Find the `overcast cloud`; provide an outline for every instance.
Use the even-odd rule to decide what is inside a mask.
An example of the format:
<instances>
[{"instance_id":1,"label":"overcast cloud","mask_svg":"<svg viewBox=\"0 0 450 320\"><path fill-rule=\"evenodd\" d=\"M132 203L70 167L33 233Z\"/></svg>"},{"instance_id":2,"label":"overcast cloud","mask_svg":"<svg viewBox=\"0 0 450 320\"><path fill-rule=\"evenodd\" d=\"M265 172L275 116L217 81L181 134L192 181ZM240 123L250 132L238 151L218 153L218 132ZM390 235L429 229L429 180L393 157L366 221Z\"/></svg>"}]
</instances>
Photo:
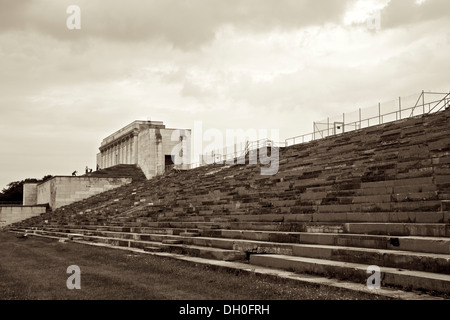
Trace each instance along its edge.
<instances>
[{"instance_id":1,"label":"overcast cloud","mask_svg":"<svg viewBox=\"0 0 450 320\"><path fill-rule=\"evenodd\" d=\"M280 140L310 132L314 121L403 96L419 95L422 90L449 92L450 17L448 0L347 0L155 0L151 1L33 0L0 0L0 141L1 159L0 189L10 182L27 178L42 178L45 174L68 175L74 170L81 172L86 165L95 169L95 156L103 138L135 120L161 120L169 127L192 128L195 121L203 121L203 127L223 130L237 128L280 129ZM81 30L69 30L66 26L68 5L78 5L81 10ZM371 28L370 20L379 12L380 19L378 29Z\"/></svg>"}]
</instances>

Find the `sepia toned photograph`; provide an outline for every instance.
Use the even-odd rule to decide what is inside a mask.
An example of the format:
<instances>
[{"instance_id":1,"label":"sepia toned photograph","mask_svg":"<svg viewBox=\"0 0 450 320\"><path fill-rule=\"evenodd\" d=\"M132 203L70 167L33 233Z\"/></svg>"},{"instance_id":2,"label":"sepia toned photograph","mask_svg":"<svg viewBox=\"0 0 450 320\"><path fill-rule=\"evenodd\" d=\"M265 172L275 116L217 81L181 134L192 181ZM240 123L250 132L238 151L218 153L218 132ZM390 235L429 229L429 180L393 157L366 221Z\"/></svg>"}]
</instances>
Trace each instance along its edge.
<instances>
[{"instance_id":1,"label":"sepia toned photograph","mask_svg":"<svg viewBox=\"0 0 450 320\"><path fill-rule=\"evenodd\" d=\"M394 301L449 302L450 296L450 5L448 0L97 0L0 0L0 302L19 309L18 301L113 301L120 303L138 300L168 318L231 318L283 319L314 301L324 302L323 310L357 300L378 308Z\"/></svg>"}]
</instances>

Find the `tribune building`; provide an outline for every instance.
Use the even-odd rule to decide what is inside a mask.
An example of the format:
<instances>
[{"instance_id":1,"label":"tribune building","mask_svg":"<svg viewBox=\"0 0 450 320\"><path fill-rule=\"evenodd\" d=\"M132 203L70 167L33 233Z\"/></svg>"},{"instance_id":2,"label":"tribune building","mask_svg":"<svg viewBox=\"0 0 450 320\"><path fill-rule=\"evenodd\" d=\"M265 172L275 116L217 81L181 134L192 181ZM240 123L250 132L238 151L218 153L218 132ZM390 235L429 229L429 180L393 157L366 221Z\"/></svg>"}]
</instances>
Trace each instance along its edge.
<instances>
[{"instance_id":1,"label":"tribune building","mask_svg":"<svg viewBox=\"0 0 450 320\"><path fill-rule=\"evenodd\" d=\"M190 162L190 129L174 129L166 128L162 121L141 121L137 120L103 139L99 148L100 152L97 155L97 164L99 168L106 168L121 164L134 164L141 168L147 179L160 175L174 166L174 161L173 154L175 150L177 156L184 158L183 165L176 165L180 169L188 169Z\"/></svg>"}]
</instances>

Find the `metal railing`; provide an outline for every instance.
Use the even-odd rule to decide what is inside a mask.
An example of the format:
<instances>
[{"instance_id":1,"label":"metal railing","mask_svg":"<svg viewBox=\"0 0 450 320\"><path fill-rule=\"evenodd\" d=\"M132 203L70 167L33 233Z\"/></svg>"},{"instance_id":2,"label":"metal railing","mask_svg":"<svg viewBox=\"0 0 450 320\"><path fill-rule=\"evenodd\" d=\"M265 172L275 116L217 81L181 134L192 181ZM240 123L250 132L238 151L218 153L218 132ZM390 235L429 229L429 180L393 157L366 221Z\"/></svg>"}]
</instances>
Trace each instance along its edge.
<instances>
[{"instance_id":1,"label":"metal railing","mask_svg":"<svg viewBox=\"0 0 450 320\"><path fill-rule=\"evenodd\" d=\"M327 137L368 127L408 118L428 113L434 113L450 106L450 93L424 92L423 90L416 101L416 95L412 95L405 98L399 97L398 100L381 103L373 107L362 109L360 108L355 112L357 119L353 121L347 121L350 118L348 114L343 113L341 117L327 118L326 122L314 122L313 127L313 132L286 139L284 142L277 142L267 139L263 139L255 141L247 141L244 148L238 149L236 144L230 149L235 151L231 153L212 151L211 154L202 154L202 161L190 164L190 169L194 169L200 167L210 164L234 163L248 155L250 151L266 147L275 147L282 148L294 145L322 139ZM363 115L373 113L370 117ZM229 147L222 150L230 150ZM409 106L404 107L405 104Z\"/></svg>"},{"instance_id":2,"label":"metal railing","mask_svg":"<svg viewBox=\"0 0 450 320\"><path fill-rule=\"evenodd\" d=\"M397 100L378 104L377 106L364 109L358 109L358 111L353 113L354 119L356 114L356 120L348 122L348 118L344 112L341 117L329 118L325 121L318 122L314 122L313 127L313 132L286 139L285 146L291 146L325 138L331 136L364 128L412 117L428 113L434 113L449 107L450 101L450 93L446 93L428 92L422 91L419 97L414 104L410 103L408 107L403 107L405 99L400 98ZM374 114L370 116L363 116L363 113ZM382 106L386 109L382 113ZM405 100L411 100L411 96Z\"/></svg>"},{"instance_id":3,"label":"metal railing","mask_svg":"<svg viewBox=\"0 0 450 320\"><path fill-rule=\"evenodd\" d=\"M284 147L286 142L275 142L271 140L267 139L261 139L256 141L246 141L244 147L238 150L237 145L223 149L225 152L220 154L217 150L211 152L211 154L203 154L201 162L192 163L190 166L190 169L194 169L200 167L211 164L238 163L244 159L251 151L258 150L265 147L267 148L272 147ZM236 150L231 153L226 153L225 149L226 150Z\"/></svg>"}]
</instances>

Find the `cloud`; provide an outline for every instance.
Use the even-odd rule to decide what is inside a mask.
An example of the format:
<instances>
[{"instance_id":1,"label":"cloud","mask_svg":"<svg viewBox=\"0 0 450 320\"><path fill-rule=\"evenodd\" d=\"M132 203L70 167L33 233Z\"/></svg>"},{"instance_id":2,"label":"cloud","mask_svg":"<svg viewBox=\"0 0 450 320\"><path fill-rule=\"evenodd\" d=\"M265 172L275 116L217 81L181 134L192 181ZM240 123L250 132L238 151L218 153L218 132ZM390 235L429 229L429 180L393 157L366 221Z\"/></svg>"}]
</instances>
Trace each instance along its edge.
<instances>
[{"instance_id":1,"label":"cloud","mask_svg":"<svg viewBox=\"0 0 450 320\"><path fill-rule=\"evenodd\" d=\"M223 26L230 25L255 32L264 32L276 28L299 28L305 26L336 22L340 21L349 1L333 0L323 2L312 0L249 0L245 1L237 0L224 1L220 0L193 0L189 1L167 0L128 0L125 5L122 1L114 0L103 2L81 0L76 3L81 9L81 31L72 32L66 28L66 9L74 1L64 0L55 2L50 0L34 1L30 0L11 5L11 1L3 0L0 3L4 18L1 23L2 30L19 29L36 30L65 41L80 40L84 37L91 37L128 42L159 40L163 39L175 47L187 49L197 48L214 39L215 33Z\"/></svg>"},{"instance_id":2,"label":"cloud","mask_svg":"<svg viewBox=\"0 0 450 320\"><path fill-rule=\"evenodd\" d=\"M382 28L394 28L402 26L407 26L432 20L443 19L449 20L449 16L448 12L449 8L449 4L447 0L429 0L425 1L409 0L391 0L382 13Z\"/></svg>"}]
</instances>

